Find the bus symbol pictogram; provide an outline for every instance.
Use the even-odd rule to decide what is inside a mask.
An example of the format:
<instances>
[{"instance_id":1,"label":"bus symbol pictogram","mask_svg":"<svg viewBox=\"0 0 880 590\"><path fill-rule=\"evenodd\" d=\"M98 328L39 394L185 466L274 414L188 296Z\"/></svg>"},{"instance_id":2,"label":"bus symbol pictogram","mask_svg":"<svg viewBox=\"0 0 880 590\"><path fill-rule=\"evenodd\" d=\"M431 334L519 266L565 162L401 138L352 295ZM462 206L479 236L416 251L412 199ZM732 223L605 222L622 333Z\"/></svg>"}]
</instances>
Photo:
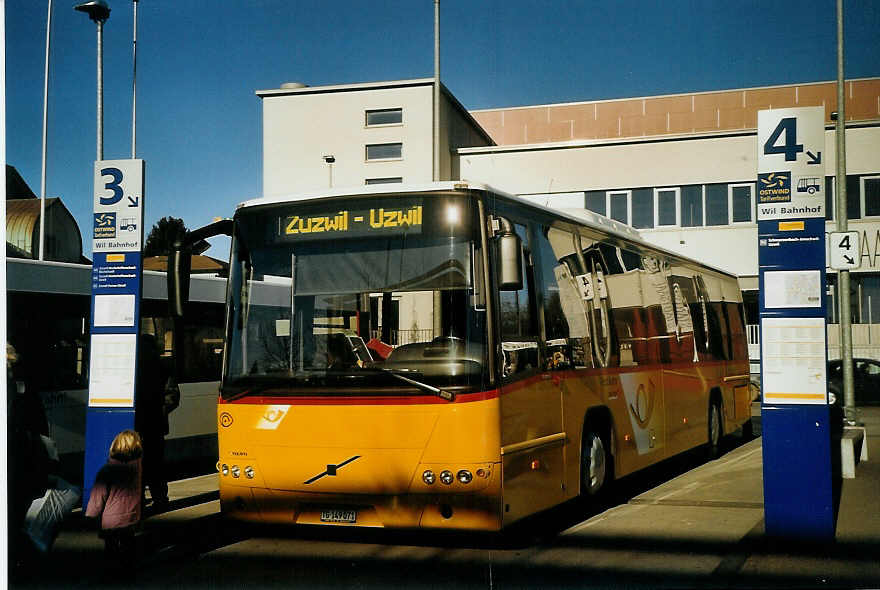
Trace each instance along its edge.
<instances>
[{"instance_id":1,"label":"bus symbol pictogram","mask_svg":"<svg viewBox=\"0 0 880 590\"><path fill-rule=\"evenodd\" d=\"M820 178L801 178L798 182L797 188L797 192L806 192L812 195L820 190Z\"/></svg>"}]
</instances>

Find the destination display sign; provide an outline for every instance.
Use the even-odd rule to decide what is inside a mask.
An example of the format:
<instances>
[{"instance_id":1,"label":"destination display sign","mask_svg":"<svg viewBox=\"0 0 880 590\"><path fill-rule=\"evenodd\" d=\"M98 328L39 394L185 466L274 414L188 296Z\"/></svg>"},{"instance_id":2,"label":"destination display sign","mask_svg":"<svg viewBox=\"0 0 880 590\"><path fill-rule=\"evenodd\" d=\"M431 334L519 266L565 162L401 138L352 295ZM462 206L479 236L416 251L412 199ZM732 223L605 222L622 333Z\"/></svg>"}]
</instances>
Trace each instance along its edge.
<instances>
[{"instance_id":1,"label":"destination display sign","mask_svg":"<svg viewBox=\"0 0 880 590\"><path fill-rule=\"evenodd\" d=\"M336 237L360 237L401 233L421 233L423 212L421 204L402 208L378 207L360 210L342 209L326 213L299 215L288 215L280 217L278 221L278 235L285 239L328 239Z\"/></svg>"}]
</instances>

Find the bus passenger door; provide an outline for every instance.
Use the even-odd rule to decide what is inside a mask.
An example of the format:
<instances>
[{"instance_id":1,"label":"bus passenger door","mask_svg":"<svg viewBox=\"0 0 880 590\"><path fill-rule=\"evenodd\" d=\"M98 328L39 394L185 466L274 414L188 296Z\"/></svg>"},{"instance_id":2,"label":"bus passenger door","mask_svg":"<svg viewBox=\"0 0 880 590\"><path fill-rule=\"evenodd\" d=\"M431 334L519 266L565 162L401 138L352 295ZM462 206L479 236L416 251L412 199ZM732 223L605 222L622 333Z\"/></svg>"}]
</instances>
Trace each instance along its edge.
<instances>
[{"instance_id":1,"label":"bus passenger door","mask_svg":"<svg viewBox=\"0 0 880 590\"><path fill-rule=\"evenodd\" d=\"M664 358L663 384L666 402L669 454L685 451L706 441L707 394L709 386L706 376L700 369L700 362L706 360L701 343L706 341L704 336L698 336L698 327L702 328L705 323L701 308L698 304L701 300L698 285L688 274L688 269L674 266L666 269L669 298L669 308L666 319L667 331L662 349Z\"/></svg>"},{"instance_id":2,"label":"bus passenger door","mask_svg":"<svg viewBox=\"0 0 880 590\"><path fill-rule=\"evenodd\" d=\"M564 498L562 485L564 473L563 454L565 435L562 426L560 381L541 366L543 356L539 346L540 325L536 276L526 228L516 223L514 228L521 241L523 283L520 290L499 291L499 316L501 351L501 426L504 522L508 523L561 502Z\"/></svg>"}]
</instances>

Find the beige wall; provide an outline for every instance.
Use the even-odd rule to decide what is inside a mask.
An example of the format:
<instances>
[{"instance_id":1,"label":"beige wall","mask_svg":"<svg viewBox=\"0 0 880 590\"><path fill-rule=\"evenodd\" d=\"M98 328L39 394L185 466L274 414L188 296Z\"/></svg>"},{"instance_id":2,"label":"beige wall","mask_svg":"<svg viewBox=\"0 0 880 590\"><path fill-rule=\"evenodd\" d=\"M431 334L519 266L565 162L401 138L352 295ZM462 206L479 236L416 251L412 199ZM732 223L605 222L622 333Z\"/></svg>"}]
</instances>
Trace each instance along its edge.
<instances>
[{"instance_id":1,"label":"beige wall","mask_svg":"<svg viewBox=\"0 0 880 590\"><path fill-rule=\"evenodd\" d=\"M625 188L731 181L739 181L756 177L756 152L754 135L730 138L688 139L674 142L632 143L521 151L492 151L460 150L461 177L471 181L483 182L515 194L559 192L579 190Z\"/></svg>"},{"instance_id":2,"label":"beige wall","mask_svg":"<svg viewBox=\"0 0 880 590\"><path fill-rule=\"evenodd\" d=\"M461 178L488 184L514 194L529 194L711 183L748 181L757 178L757 154L756 137L753 133L739 136L690 138L671 141L609 143L576 147L554 146L545 149L471 148L459 150ZM880 172L880 127L866 127L847 130L847 169L849 174ZM835 168L835 139L833 130L827 130L825 146L826 175L833 175Z\"/></svg>"},{"instance_id":3,"label":"beige wall","mask_svg":"<svg viewBox=\"0 0 880 590\"><path fill-rule=\"evenodd\" d=\"M263 95L263 196L272 196L312 189L320 189L329 187L329 167L321 157L326 154L334 154L333 186L363 186L366 178L402 177L405 183L430 182L432 177L432 102L430 84L422 86L369 89L346 92L300 92L282 95ZM403 142L402 160L367 162L364 147L368 144ZM403 108L403 124L367 128L365 122L365 110Z\"/></svg>"}]
</instances>

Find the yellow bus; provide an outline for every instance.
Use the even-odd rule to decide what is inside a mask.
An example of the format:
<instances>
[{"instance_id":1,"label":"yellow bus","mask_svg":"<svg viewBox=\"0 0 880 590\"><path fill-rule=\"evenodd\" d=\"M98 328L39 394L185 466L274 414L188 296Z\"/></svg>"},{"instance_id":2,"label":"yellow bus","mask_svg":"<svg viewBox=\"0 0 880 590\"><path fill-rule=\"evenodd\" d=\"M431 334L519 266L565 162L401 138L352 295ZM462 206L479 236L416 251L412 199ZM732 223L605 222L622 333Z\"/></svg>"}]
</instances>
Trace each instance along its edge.
<instances>
[{"instance_id":1,"label":"yellow bus","mask_svg":"<svg viewBox=\"0 0 880 590\"><path fill-rule=\"evenodd\" d=\"M633 229L589 212L566 213L545 208L480 184L445 182L419 186L374 186L244 202L231 219L192 233L190 242L215 232L232 235L223 372L218 408L220 505L227 516L246 521L337 526L477 530L494 531L574 497L601 495L613 480L700 445L717 454L720 438L750 420L749 367L741 297L735 277L645 243ZM169 267L169 294L178 304L184 297L186 255L175 254Z\"/></svg>"}]
</instances>

